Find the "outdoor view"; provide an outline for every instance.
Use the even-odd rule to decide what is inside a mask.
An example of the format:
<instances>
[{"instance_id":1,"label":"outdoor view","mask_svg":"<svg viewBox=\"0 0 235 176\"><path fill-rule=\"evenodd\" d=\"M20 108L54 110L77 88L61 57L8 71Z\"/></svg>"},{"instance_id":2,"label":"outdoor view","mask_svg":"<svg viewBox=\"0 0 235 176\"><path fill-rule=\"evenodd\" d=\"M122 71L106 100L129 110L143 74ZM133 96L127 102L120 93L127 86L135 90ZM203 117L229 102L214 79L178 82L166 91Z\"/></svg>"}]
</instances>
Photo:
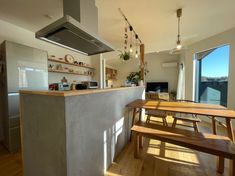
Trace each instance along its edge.
<instances>
[{"instance_id":1,"label":"outdoor view","mask_svg":"<svg viewBox=\"0 0 235 176\"><path fill-rule=\"evenodd\" d=\"M229 45L226 45L221 47L206 51L202 56L199 62L199 82L198 87L199 85L199 91L198 98L199 102L213 104L219 104L225 106L227 106L227 94L228 80L229 58Z\"/></svg>"}]
</instances>

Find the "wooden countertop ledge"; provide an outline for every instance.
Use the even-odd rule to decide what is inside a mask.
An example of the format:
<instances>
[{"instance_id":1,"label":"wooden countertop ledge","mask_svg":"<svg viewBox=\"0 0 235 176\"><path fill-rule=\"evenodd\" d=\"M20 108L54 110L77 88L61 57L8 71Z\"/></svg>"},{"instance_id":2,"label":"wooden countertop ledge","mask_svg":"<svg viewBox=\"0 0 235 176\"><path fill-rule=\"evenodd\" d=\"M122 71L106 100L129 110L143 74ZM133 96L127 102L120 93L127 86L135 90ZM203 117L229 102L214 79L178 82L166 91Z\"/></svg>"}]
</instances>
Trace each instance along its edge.
<instances>
[{"instance_id":1,"label":"wooden countertop ledge","mask_svg":"<svg viewBox=\"0 0 235 176\"><path fill-rule=\"evenodd\" d=\"M118 91L128 89L144 88L144 86L138 86L134 87L126 87L112 88L98 89L94 89L78 90L64 91L60 91L42 90L20 90L20 94L30 94L39 95L56 96L60 96L64 97L69 96L77 96L81 95L90 94L100 93L107 92Z\"/></svg>"}]
</instances>

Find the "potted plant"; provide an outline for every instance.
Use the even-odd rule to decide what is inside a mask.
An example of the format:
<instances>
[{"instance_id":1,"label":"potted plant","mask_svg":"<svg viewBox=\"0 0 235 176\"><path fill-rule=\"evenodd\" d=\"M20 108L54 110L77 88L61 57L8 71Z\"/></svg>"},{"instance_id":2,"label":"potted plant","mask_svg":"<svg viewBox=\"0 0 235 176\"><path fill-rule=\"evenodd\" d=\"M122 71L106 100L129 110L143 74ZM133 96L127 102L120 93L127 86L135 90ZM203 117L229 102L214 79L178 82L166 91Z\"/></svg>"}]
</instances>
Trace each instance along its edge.
<instances>
[{"instance_id":1,"label":"potted plant","mask_svg":"<svg viewBox=\"0 0 235 176\"><path fill-rule=\"evenodd\" d=\"M175 90L171 90L173 91L170 91L170 99L174 101L176 100L176 98L177 92Z\"/></svg>"},{"instance_id":2,"label":"potted plant","mask_svg":"<svg viewBox=\"0 0 235 176\"><path fill-rule=\"evenodd\" d=\"M124 61L126 61L130 59L131 57L130 52L125 51L123 52L119 51L121 52L119 55L120 59Z\"/></svg>"},{"instance_id":3,"label":"potted plant","mask_svg":"<svg viewBox=\"0 0 235 176\"><path fill-rule=\"evenodd\" d=\"M140 71L136 72L132 72L127 76L127 80L129 83L137 85L141 78L140 77Z\"/></svg>"}]
</instances>

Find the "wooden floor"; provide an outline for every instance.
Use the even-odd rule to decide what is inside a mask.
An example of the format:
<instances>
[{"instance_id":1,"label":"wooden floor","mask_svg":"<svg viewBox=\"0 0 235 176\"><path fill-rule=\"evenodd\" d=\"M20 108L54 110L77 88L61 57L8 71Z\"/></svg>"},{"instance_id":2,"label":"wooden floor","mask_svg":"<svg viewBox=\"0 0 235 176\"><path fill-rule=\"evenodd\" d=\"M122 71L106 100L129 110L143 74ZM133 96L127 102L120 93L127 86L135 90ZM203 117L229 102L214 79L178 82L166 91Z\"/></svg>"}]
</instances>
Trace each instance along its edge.
<instances>
[{"instance_id":1,"label":"wooden floor","mask_svg":"<svg viewBox=\"0 0 235 176\"><path fill-rule=\"evenodd\" d=\"M21 154L20 152L15 154L9 154L9 153L0 143L0 176L23 176L22 167L22 161Z\"/></svg>"},{"instance_id":2,"label":"wooden floor","mask_svg":"<svg viewBox=\"0 0 235 176\"><path fill-rule=\"evenodd\" d=\"M189 149L155 140L144 140L144 147L141 154L141 159L134 159L133 152L133 144L130 142L116 159L107 172L105 176L217 176L221 175L216 172L216 157L211 155L194 151ZM12 154L9 154L5 148L0 144L0 176L23 176L22 169L21 153ZM209 125L203 122L204 123L200 123L199 130L202 132L210 132L211 130ZM226 160L226 164L224 176L228 176L228 160ZM224 134L224 129L219 128L220 134ZM169 118L168 121L172 121Z\"/></svg>"},{"instance_id":3,"label":"wooden floor","mask_svg":"<svg viewBox=\"0 0 235 176\"><path fill-rule=\"evenodd\" d=\"M133 154L134 148L133 143L129 143L122 152L116 159L114 163L111 165L106 174L106 176L218 176L222 175L227 176L228 174L228 167L229 163L226 158L225 165L225 174L218 174L216 171L216 157L212 155L195 151L179 146L154 140L144 139L144 147L141 154L141 159L135 159ZM204 132L211 133L211 128L208 123L202 122L199 127L199 132ZM219 134L226 135L225 131L222 127L218 128ZM172 121L169 116L167 121Z\"/></svg>"}]
</instances>

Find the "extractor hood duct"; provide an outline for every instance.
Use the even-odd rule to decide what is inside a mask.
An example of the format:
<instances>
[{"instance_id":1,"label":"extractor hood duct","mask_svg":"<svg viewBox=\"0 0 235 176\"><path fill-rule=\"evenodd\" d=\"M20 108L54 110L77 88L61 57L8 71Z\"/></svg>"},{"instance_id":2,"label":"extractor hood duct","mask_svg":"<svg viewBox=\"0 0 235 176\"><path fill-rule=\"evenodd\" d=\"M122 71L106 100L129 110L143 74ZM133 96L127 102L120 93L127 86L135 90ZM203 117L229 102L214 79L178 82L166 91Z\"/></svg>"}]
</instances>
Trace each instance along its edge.
<instances>
[{"instance_id":1,"label":"extractor hood duct","mask_svg":"<svg viewBox=\"0 0 235 176\"><path fill-rule=\"evenodd\" d=\"M53 23L47 26L36 33L36 38L46 41L77 52L87 55L93 55L113 51L113 47L105 41L99 38L97 34L98 32L98 12L97 8L95 4L95 0L64 0L63 3L64 7L63 8L64 16Z\"/></svg>"}]
</instances>

